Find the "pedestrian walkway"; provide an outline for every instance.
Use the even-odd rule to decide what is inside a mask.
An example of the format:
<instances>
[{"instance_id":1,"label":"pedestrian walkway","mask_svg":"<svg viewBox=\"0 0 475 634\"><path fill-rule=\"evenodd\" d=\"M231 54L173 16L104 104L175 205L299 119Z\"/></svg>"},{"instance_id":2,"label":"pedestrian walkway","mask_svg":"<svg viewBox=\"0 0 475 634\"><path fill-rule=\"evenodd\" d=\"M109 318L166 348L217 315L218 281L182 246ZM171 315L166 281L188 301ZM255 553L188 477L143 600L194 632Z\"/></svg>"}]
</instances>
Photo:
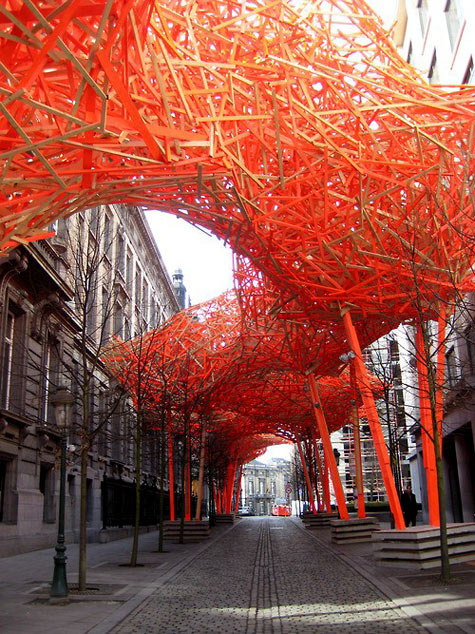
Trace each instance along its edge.
<instances>
[{"instance_id":1,"label":"pedestrian walkway","mask_svg":"<svg viewBox=\"0 0 475 634\"><path fill-rule=\"evenodd\" d=\"M445 588L432 582L436 574L381 569L372 564L371 544L333 547L330 543L328 530L306 531L298 519L282 518L248 518L239 520L230 528L224 526L213 528L211 542L182 545L166 543L166 553L156 553L157 533L141 536L140 568L123 567L130 552L130 539L88 546L90 596L73 596L70 604L62 606L48 605L47 586L52 574L52 550L39 551L0 560L0 633L5 634L214 634L286 634L301 633L385 634L431 632L435 634L475 633L475 567L465 564L456 567L457 584ZM69 546L68 572L70 583L75 579L77 546Z\"/></svg>"}]
</instances>

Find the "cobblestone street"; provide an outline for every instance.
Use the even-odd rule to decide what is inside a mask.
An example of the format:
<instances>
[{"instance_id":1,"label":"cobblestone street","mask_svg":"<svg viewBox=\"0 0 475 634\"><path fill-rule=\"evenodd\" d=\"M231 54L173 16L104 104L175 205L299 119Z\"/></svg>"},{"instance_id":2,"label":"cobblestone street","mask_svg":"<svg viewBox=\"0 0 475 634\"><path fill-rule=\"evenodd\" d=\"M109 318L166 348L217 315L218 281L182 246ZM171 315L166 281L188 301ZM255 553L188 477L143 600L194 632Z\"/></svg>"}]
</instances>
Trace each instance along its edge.
<instances>
[{"instance_id":1,"label":"cobblestone street","mask_svg":"<svg viewBox=\"0 0 475 634\"><path fill-rule=\"evenodd\" d=\"M113 632L117 634L148 634L157 633L191 634L218 633L276 634L321 632L378 634L382 633L421 632L426 631L397 609L395 605L380 596L374 586L286 518L248 518L240 521L239 525L215 543L166 584L157 590Z\"/></svg>"}]
</instances>

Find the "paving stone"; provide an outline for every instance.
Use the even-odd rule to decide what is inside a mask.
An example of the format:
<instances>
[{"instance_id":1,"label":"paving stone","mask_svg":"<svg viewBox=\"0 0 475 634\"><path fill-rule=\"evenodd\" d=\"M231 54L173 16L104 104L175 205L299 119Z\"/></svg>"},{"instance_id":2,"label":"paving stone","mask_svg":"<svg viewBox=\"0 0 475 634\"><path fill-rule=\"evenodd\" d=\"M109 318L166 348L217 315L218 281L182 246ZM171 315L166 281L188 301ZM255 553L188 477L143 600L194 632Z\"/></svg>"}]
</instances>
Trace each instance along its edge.
<instances>
[{"instance_id":1,"label":"paving stone","mask_svg":"<svg viewBox=\"0 0 475 634\"><path fill-rule=\"evenodd\" d=\"M246 518L167 583L159 588L138 608L112 632L116 634L244 634L307 634L315 632L326 634L398 634L402 631L408 634L426 631L403 613L391 601L381 596L376 588L323 545L318 544L286 518Z\"/></svg>"}]
</instances>

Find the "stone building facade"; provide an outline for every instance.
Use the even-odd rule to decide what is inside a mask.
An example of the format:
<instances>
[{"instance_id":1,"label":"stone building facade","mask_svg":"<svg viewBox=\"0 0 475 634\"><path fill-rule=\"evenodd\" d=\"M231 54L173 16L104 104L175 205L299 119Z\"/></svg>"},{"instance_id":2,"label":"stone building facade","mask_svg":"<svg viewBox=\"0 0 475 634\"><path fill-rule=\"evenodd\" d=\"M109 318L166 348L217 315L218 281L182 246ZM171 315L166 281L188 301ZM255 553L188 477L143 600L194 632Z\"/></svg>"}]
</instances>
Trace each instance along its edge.
<instances>
[{"instance_id":1,"label":"stone building facade","mask_svg":"<svg viewBox=\"0 0 475 634\"><path fill-rule=\"evenodd\" d=\"M254 460L244 466L242 475L241 496L241 506L248 506L251 511L256 515L271 515L272 508L276 500L286 499L288 495L286 491L286 486L291 483L291 474L290 461L278 458L274 458L269 464L258 460Z\"/></svg>"},{"instance_id":2,"label":"stone building facade","mask_svg":"<svg viewBox=\"0 0 475 634\"><path fill-rule=\"evenodd\" d=\"M134 478L132 414L125 398L115 407L116 390L99 359L101 347L115 336L127 339L161 323L180 310L173 287L150 231L139 209L118 205L111 205L79 213L55 225L56 236L41 242L19 247L0 261L0 334L1 352L0 413L0 554L16 553L52 545L55 541L59 472L59 436L50 399L58 385L67 386L75 397L68 441L66 507L67 539L76 539L79 519L79 447L84 415L91 435L87 476L87 499L88 539L97 540L103 526L127 524L123 516L107 522L103 493L107 488L112 506L114 495L122 500ZM145 439L142 481L147 492L156 489L156 440ZM87 365L92 378L84 385L83 364Z\"/></svg>"}]
</instances>

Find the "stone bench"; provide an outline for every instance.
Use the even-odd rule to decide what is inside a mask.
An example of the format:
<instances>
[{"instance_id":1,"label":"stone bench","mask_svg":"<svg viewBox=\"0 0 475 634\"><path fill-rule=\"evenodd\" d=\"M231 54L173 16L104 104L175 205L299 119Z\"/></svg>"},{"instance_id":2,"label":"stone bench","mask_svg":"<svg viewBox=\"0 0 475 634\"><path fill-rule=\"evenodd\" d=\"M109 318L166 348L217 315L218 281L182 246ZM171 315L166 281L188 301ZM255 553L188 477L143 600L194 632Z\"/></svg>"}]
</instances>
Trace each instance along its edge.
<instances>
[{"instance_id":1,"label":"stone bench","mask_svg":"<svg viewBox=\"0 0 475 634\"><path fill-rule=\"evenodd\" d=\"M379 530L379 523L378 519L370 516L363 518L351 518L347 520L337 519L331 519L330 522L332 542L338 544L347 543L372 542L372 536L374 532Z\"/></svg>"},{"instance_id":2,"label":"stone bench","mask_svg":"<svg viewBox=\"0 0 475 634\"><path fill-rule=\"evenodd\" d=\"M321 512L314 514L304 514L303 519L304 526L308 529L317 529L322 527L326 527L330 525L330 521L338 518L338 513L334 512L330 513Z\"/></svg>"},{"instance_id":3,"label":"stone bench","mask_svg":"<svg viewBox=\"0 0 475 634\"><path fill-rule=\"evenodd\" d=\"M185 542L198 542L209 538L210 529L208 520L197 521L193 519L189 521L185 521L184 528L183 538ZM164 522L164 540L179 541L180 531L180 520L171 521L169 520Z\"/></svg>"},{"instance_id":4,"label":"stone bench","mask_svg":"<svg viewBox=\"0 0 475 634\"><path fill-rule=\"evenodd\" d=\"M438 527L426 526L412 527L403 530L381 530L373 534L373 543L376 562L380 565L387 566L423 569L432 568L440 566L440 532ZM463 524L447 524L449 558L451 563L458 563L475 559L475 523L467 523Z\"/></svg>"},{"instance_id":5,"label":"stone bench","mask_svg":"<svg viewBox=\"0 0 475 634\"><path fill-rule=\"evenodd\" d=\"M216 514L215 518L215 522L216 524L229 523L234 523L235 516L233 512L228 514Z\"/></svg>"}]
</instances>

